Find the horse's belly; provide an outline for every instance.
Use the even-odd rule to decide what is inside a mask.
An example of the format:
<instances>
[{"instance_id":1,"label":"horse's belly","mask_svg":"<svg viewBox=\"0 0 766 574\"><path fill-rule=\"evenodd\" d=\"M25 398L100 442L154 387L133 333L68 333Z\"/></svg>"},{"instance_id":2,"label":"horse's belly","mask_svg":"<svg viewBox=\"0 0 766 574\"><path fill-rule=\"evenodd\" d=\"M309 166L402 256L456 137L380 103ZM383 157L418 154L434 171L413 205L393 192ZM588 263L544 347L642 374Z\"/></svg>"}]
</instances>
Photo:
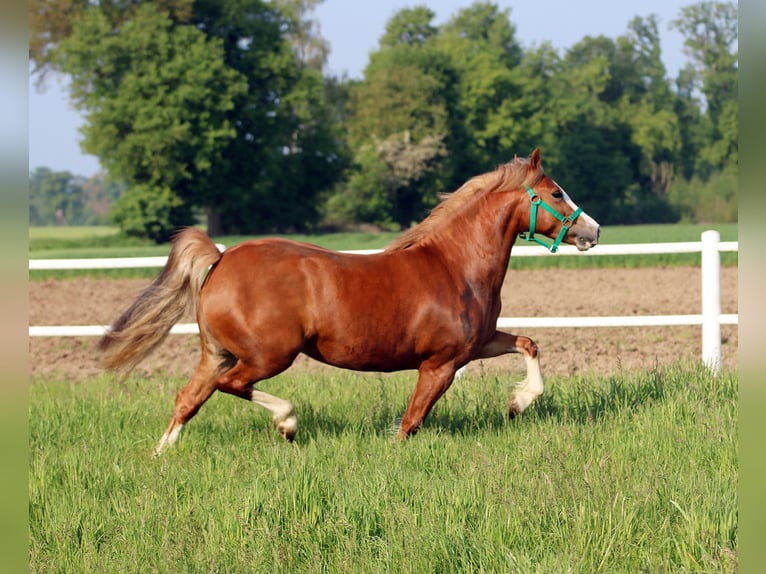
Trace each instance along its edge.
<instances>
[{"instance_id":1,"label":"horse's belly","mask_svg":"<svg viewBox=\"0 0 766 574\"><path fill-rule=\"evenodd\" d=\"M315 339L307 342L303 350L305 354L321 362L342 368L363 371L381 371L386 372L413 368L417 368L419 361L412 345L408 345L402 338L395 342L378 339L358 339L351 337L345 337L338 339L319 336Z\"/></svg>"}]
</instances>

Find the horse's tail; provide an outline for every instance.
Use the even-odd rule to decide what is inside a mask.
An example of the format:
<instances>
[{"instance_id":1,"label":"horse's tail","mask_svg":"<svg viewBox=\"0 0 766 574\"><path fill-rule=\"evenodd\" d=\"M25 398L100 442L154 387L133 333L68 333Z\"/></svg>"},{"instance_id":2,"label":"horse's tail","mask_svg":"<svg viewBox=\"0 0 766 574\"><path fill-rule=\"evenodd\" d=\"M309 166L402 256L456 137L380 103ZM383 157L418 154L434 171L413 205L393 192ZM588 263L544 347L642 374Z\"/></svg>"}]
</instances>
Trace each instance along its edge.
<instances>
[{"instance_id":1,"label":"horse's tail","mask_svg":"<svg viewBox=\"0 0 766 574\"><path fill-rule=\"evenodd\" d=\"M210 266L218 262L221 257L221 252L206 233L195 228L188 228L175 235L167 262L162 272L154 281L112 325L110 329L99 341L98 347L102 354L102 364L105 368L130 372L166 338L171 328L189 309L196 310L202 285Z\"/></svg>"}]
</instances>

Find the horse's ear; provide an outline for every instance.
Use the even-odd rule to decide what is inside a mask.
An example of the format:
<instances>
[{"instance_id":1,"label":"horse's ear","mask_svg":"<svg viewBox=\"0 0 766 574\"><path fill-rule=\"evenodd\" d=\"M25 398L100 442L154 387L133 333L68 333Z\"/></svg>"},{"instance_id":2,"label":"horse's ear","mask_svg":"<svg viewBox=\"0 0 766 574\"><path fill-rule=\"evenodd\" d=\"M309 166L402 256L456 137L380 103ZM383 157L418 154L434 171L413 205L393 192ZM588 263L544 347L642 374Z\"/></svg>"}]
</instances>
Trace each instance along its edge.
<instances>
[{"instance_id":1,"label":"horse's ear","mask_svg":"<svg viewBox=\"0 0 766 574\"><path fill-rule=\"evenodd\" d=\"M535 148L530 157L530 166L531 170L538 171L540 164L540 153L539 148Z\"/></svg>"}]
</instances>

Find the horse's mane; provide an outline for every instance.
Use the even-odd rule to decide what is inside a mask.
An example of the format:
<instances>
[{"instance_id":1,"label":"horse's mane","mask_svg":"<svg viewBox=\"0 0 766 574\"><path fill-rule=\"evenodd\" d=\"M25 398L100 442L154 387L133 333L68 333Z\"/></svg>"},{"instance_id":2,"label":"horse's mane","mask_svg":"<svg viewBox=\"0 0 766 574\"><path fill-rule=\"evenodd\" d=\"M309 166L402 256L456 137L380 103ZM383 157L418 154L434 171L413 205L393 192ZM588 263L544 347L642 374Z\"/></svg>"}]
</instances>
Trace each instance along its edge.
<instances>
[{"instance_id":1,"label":"horse's mane","mask_svg":"<svg viewBox=\"0 0 766 574\"><path fill-rule=\"evenodd\" d=\"M537 182L542 176L542 166L538 170L537 174L529 174L530 159L515 157L513 161L503 164L493 171L473 177L454 192L441 194L441 202L434 207L429 216L418 224L408 229L386 247L385 251L394 251L406 249L420 243L430 236L463 207L477 197L500 190L508 190L520 187L525 183L531 185Z\"/></svg>"}]
</instances>

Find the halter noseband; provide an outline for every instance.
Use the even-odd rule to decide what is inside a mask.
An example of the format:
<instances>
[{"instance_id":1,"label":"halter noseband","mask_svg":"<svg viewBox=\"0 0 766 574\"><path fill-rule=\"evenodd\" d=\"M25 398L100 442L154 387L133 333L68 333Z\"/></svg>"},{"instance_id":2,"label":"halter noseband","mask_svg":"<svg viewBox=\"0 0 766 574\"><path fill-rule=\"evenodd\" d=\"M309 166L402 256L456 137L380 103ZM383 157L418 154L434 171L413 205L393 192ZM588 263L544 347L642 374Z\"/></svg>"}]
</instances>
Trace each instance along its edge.
<instances>
[{"instance_id":1,"label":"halter noseband","mask_svg":"<svg viewBox=\"0 0 766 574\"><path fill-rule=\"evenodd\" d=\"M530 229L528 233L523 232L519 234L519 237L525 240L535 242L549 249L551 253L556 253L557 249L567 232L582 212L582 208L577 208L571 215L565 216L561 214L535 194L531 188L527 186L526 190L531 200L532 206L530 213ZM542 207L562 223L562 227L553 243L549 245L539 238L535 237L535 231L538 207Z\"/></svg>"}]
</instances>

